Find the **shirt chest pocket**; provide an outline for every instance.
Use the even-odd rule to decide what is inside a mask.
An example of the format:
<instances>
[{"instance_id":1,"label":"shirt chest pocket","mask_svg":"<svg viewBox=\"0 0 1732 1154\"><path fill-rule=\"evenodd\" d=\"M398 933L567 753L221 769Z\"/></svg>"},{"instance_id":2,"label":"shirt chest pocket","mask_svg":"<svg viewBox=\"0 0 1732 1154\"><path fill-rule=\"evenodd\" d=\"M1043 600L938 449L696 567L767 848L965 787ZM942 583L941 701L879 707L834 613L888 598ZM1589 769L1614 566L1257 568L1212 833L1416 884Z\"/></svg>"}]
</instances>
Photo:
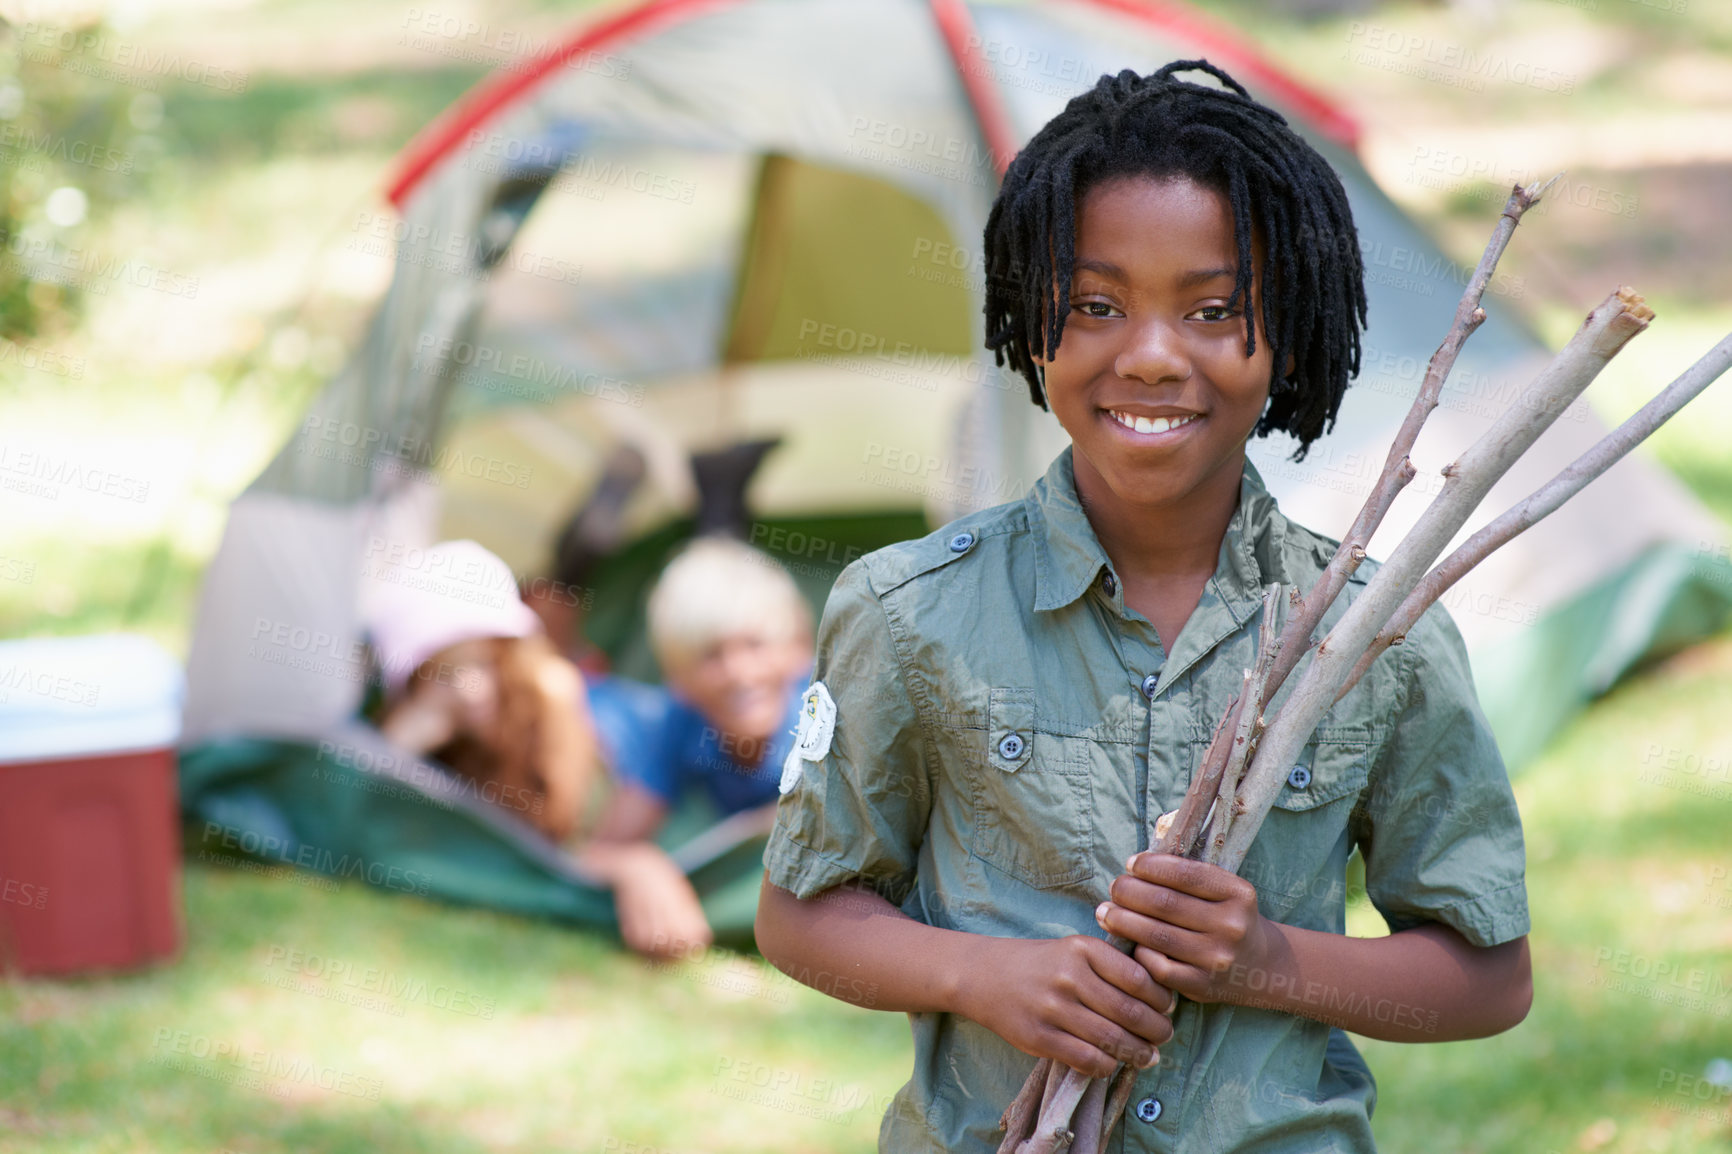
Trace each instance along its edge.
<instances>
[{"instance_id":1,"label":"shirt chest pocket","mask_svg":"<svg viewBox=\"0 0 1732 1154\"><path fill-rule=\"evenodd\" d=\"M1033 690L997 688L990 691L986 731L971 731L968 773L973 814L971 853L990 866L1031 887L1049 889L1078 884L1093 878L1094 830L1089 741L1038 730Z\"/></svg>"},{"instance_id":2,"label":"shirt chest pocket","mask_svg":"<svg viewBox=\"0 0 1732 1154\"><path fill-rule=\"evenodd\" d=\"M1342 797L1361 793L1368 782L1369 764L1369 744L1363 740L1316 736L1304 746L1299 757L1288 769L1284 783L1274 802L1276 807L1294 814L1320 808Z\"/></svg>"},{"instance_id":3,"label":"shirt chest pocket","mask_svg":"<svg viewBox=\"0 0 1732 1154\"><path fill-rule=\"evenodd\" d=\"M1345 899L1344 869L1349 850L1348 819L1355 801L1367 785L1371 752L1364 739L1342 740L1320 735L1306 745L1288 768L1286 778L1240 872L1257 885L1262 914L1277 921L1312 929L1338 932Z\"/></svg>"}]
</instances>

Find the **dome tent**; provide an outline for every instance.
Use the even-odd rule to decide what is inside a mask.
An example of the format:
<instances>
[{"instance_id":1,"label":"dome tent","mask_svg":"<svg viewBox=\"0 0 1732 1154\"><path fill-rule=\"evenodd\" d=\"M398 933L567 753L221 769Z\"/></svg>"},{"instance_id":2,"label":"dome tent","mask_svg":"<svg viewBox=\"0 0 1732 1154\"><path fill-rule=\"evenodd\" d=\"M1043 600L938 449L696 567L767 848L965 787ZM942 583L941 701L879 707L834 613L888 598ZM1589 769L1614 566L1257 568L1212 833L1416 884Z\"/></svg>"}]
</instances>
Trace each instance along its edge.
<instances>
[{"instance_id":1,"label":"dome tent","mask_svg":"<svg viewBox=\"0 0 1732 1154\"><path fill-rule=\"evenodd\" d=\"M366 684L356 604L384 561L412 562L435 539L473 536L531 579L545 574L558 528L594 485L609 448L624 441L644 453L649 477L626 511L635 542L584 590L595 634L626 672L649 671L637 621L643 580L682 531L694 499L685 457L694 448L780 436L751 491L756 542L781 553L816 602L847 558L965 511L1018 497L1064 444L1064 434L980 348L981 236L999 164L1100 73L1206 56L1290 118L1343 174L1366 249L1370 314L1366 362L1333 431L1298 465L1281 439L1253 442L1252 457L1289 516L1339 534L1363 498L1459 296L1462 274L1375 185L1355 157L1352 119L1183 7L1133 0L651 0L589 22L541 56L513 63L430 126L401 157L385 209L357 221L349 246L391 254L396 274L361 343L269 466L236 501L203 590L190 661L183 782L189 809L220 826L424 868L432 893L603 922L609 905L505 816L464 800L432 766L413 772L353 722ZM1689 555L1722 531L1677 484L1641 459L1627 459L1570 505L1485 564L1447 601L1469 642L1487 709L1512 764L1527 758L1580 704L1651 650L1703 632L1725 615L1727 580ZM1520 396L1547 351L1497 297L1414 455L1436 467ZM1579 405L1549 432L1466 532L1545 478L1602 430ZM1398 503L1371 550L1381 556L1423 505L1418 483ZM747 861L713 839L687 860ZM382 765L403 789L376 789Z\"/></svg>"}]
</instances>

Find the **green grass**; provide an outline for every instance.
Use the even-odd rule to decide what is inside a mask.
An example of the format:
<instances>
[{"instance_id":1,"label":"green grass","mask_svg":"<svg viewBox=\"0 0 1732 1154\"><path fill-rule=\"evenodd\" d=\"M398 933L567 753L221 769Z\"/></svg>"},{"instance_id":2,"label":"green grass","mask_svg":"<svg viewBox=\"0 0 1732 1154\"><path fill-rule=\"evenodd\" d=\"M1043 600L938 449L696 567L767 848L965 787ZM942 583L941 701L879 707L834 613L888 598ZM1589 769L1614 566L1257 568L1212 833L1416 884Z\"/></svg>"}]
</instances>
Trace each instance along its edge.
<instances>
[{"instance_id":1,"label":"green grass","mask_svg":"<svg viewBox=\"0 0 1732 1154\"><path fill-rule=\"evenodd\" d=\"M911 1051L903 1017L848 1008L730 954L655 971L598 936L344 885L331 893L295 876L190 862L184 877L187 942L177 961L132 976L0 983L0 1154L575 1151L871 1151L883 1100L909 1075ZM134 628L184 652L199 576L216 543L225 504L268 459L383 287L371 270L326 259L359 208L373 208L391 154L485 70L392 52L405 9L368 10L330 0L281 0L241 7L189 5L128 36L197 47L201 25L251 52L245 93L166 84L160 125L132 142L152 162L66 240L201 279L193 300L125 290L88 300L74 327L41 338L87 365L71 379L0 365L0 443L67 452L153 483L148 502L16 499L0 507L0 636ZM1380 1082L1378 1141L1388 1154L1574 1154L1580 1150L1732 1153L1732 1099L1692 1081L1732 1046L1732 886L1726 877L1730 771L1649 777L1673 752L1732 763L1732 637L1723 637L1636 677L1578 719L1516 783L1529 841L1537 1000L1527 1022L1496 1040L1420 1047L1363 1044ZM1294 22L1261 0L1224 0L1215 7L1284 64L1359 109L1374 127L1409 122L1419 144L1435 126L1591 120L1631 109L1667 115L1699 106L1668 80L1732 44L1732 9L1698 0L1680 15L1624 0L1578 5L1512 0L1495 21L1462 20L1441 5L1383 5L1371 14ZM1725 331L1731 318L1713 229L1679 222L1663 197L1676 174L1610 172L1591 179L1643 193L1634 221L1563 212L1527 223L1508 260L1537 286L1532 308L1554 344L1580 321L1565 287L1598 298L1602 271L1651 291L1661 318L1589 393L1602 415L1619 419ZM1570 36L1587 59L1575 99L1494 82L1483 94L1338 60L1356 18L1526 59L1538 37ZM1645 447L1722 516L1732 520L1732 394L1723 384ZM1473 189L1429 203L1413 185L1393 186L1458 259L1472 261L1484 239L1488 204ZM272 61L320 39L359 52L350 65L305 73ZM173 1052L180 1037L272 1065L262 1089L236 1083L245 1066ZM486 16L501 26L558 20L573 4L502 0ZM292 957L346 964L344 975L283 980ZM1617 971L1664 965L1684 986ZM403 994L368 994L373 967ZM476 1015L431 1004L456 990ZM369 1093L376 1099L320 1087L320 1075ZM1352 924L1374 933L1376 914L1361 907Z\"/></svg>"},{"instance_id":2,"label":"green grass","mask_svg":"<svg viewBox=\"0 0 1732 1154\"><path fill-rule=\"evenodd\" d=\"M669 1151L871 1151L883 1102L910 1073L911 1049L903 1016L851 1008L771 974L760 961L724 952L657 971L597 936L487 912L448 908L347 884L328 892L303 875L190 862L185 877L187 945L178 961L135 975L72 981L18 980L0 988L0 1153L244 1151L248 1154L448 1154L648 1148ZM1376 1130L1387 1154L1562 1154L1587 1149L1698 1154L1732 1151L1732 1097L1694 1097L1708 1062L1732 1055L1732 884L1723 872L1732 775L1732 634L1700 646L1623 686L1584 715L1516 785L1529 843L1536 1005L1522 1026L1493 1040L1426 1046L1362 1043L1381 1084ZM1669 751L1721 759L1705 772L1664 771ZM191 1049L225 1045L244 1062L176 1053L179 1038ZM233 1084L249 1061L271 1065L261 1087ZM1363 907L1353 915L1357 932L1374 932L1375 914ZM1679 984L1635 975L1662 964Z\"/></svg>"},{"instance_id":3,"label":"green grass","mask_svg":"<svg viewBox=\"0 0 1732 1154\"><path fill-rule=\"evenodd\" d=\"M1480 1042L1418 1047L1366 1042L1364 1051L1382 1080L1378 1134L1390 1152L1450 1150L1541 1154L1597 1148L1592 1141L1617 1128L1602 1148L1621 1151L1703 1152L1732 1150L1732 1092L1693 1083L1713 1058L1732 1058L1732 881L1726 873L1727 820L1732 803L1732 718L1732 638L1722 636L1622 686L1585 713L1515 784L1528 842L1536 997L1529 1019L1508 1034ZM1697 772L1664 769L1672 754ZM1665 979L1635 974L1669 965Z\"/></svg>"},{"instance_id":4,"label":"green grass","mask_svg":"<svg viewBox=\"0 0 1732 1154\"><path fill-rule=\"evenodd\" d=\"M348 885L330 893L296 876L190 863L185 878L188 938L180 960L135 976L72 982L15 982L0 991L0 1151L207 1151L435 1154L507 1150L601 1150L635 1141L673 1150L866 1150L872 1147L879 1106L899 1081L908 1043L902 1018L844 1007L735 955L721 954L657 971L599 937L485 912L453 910ZM762 1089L753 1083L774 1082L768 1097L786 1109L741 1103L724 1091ZM265 1065L260 1087L234 1083L250 1065ZM242 1060L196 1056L222 1045Z\"/></svg>"}]
</instances>

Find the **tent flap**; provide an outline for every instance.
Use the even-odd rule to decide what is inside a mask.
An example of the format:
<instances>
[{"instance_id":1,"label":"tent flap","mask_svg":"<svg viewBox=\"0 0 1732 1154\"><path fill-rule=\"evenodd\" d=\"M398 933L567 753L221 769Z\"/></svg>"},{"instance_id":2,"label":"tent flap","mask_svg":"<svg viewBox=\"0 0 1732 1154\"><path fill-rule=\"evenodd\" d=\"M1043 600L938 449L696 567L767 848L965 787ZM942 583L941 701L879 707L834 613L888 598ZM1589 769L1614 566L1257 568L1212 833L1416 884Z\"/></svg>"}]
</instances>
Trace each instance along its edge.
<instances>
[{"instance_id":1,"label":"tent flap","mask_svg":"<svg viewBox=\"0 0 1732 1154\"><path fill-rule=\"evenodd\" d=\"M1617 572L1549 611L1531 628L1510 636L1473 659L1478 693L1507 764L1514 769L1536 757L1573 716L1641 662L1664 656L1725 626L1732 617L1732 564L1678 542L1653 546Z\"/></svg>"},{"instance_id":2,"label":"tent flap","mask_svg":"<svg viewBox=\"0 0 1732 1154\"><path fill-rule=\"evenodd\" d=\"M391 891L612 930L617 924L611 891L585 881L570 859L437 765L409 758L358 727L316 743L247 739L213 741L181 752L180 788L190 856L206 860L236 855L348 882L357 881ZM689 872L719 942L749 944L761 871L761 837L711 855ZM666 840L671 848L713 817L692 803L670 820Z\"/></svg>"}]
</instances>

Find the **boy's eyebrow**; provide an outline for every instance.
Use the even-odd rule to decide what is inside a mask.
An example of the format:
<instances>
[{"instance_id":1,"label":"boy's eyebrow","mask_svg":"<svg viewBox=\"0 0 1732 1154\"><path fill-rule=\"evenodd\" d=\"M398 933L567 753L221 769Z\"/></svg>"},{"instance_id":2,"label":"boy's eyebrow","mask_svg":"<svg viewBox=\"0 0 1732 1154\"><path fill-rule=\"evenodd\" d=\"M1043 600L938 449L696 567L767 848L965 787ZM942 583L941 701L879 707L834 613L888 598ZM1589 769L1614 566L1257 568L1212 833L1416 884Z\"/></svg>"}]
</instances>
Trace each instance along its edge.
<instances>
[{"instance_id":1,"label":"boy's eyebrow","mask_svg":"<svg viewBox=\"0 0 1732 1154\"><path fill-rule=\"evenodd\" d=\"M1074 261L1073 268L1078 271L1092 271L1108 277L1120 280L1127 279L1125 272L1118 266L1108 261L1088 259Z\"/></svg>"},{"instance_id":2,"label":"boy's eyebrow","mask_svg":"<svg viewBox=\"0 0 1732 1154\"><path fill-rule=\"evenodd\" d=\"M1183 275L1179 281L1179 287L1186 288L1211 281L1221 277L1236 277L1237 269L1232 267L1218 267L1210 269L1193 270Z\"/></svg>"},{"instance_id":3,"label":"boy's eyebrow","mask_svg":"<svg viewBox=\"0 0 1732 1154\"><path fill-rule=\"evenodd\" d=\"M1178 288L1188 288L1223 277L1236 277L1237 271L1235 267L1222 266L1216 268L1192 270L1182 275L1178 282ZM1076 271L1091 271L1107 277L1123 281L1128 279L1123 269L1109 261L1089 259L1076 260L1072 268Z\"/></svg>"}]
</instances>

